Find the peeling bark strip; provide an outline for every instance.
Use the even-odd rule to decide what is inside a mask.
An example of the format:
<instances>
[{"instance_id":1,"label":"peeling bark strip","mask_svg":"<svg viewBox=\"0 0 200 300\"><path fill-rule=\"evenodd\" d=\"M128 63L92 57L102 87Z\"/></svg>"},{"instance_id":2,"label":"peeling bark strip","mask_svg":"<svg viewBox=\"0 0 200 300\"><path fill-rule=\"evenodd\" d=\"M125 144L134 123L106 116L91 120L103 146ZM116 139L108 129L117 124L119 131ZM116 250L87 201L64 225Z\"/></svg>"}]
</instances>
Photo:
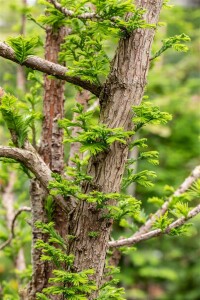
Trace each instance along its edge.
<instances>
[{"instance_id":1,"label":"peeling bark strip","mask_svg":"<svg viewBox=\"0 0 200 300\"><path fill-rule=\"evenodd\" d=\"M154 29L138 29L133 32L130 37L121 39L113 61L111 71L100 97L101 110L100 115L100 122L107 124L110 128L119 127L124 127L125 131L132 129L131 115L131 105L140 105L146 83L146 78L149 66L149 56L154 35ZM79 202L70 224L70 233L77 238L71 242L69 251L75 255L75 270L80 271L84 269L93 268L96 272L93 278L99 287L101 283L105 261L107 246L111 230L112 222L102 218L102 211L96 211L92 205L85 202ZM88 173L93 176L93 184L99 188L102 192L118 192L128 153L128 147L115 142L108 153L101 153L91 159ZM158 20L163 1L155 1L137 0L136 5L147 10L145 17L147 23L156 24ZM95 230L99 235L95 238L89 238L88 233ZM95 299L97 295L96 291L88 299ZM91 191L91 186L86 186L85 192Z\"/></svg>"},{"instance_id":2,"label":"peeling bark strip","mask_svg":"<svg viewBox=\"0 0 200 300\"><path fill-rule=\"evenodd\" d=\"M93 84L86 80L82 80L82 79L76 76L71 76L67 75L68 69L65 67L56 63L54 63L36 56L30 56L21 64L34 70L35 70L54 76L57 78L73 84L81 87L89 91L98 97L101 91L102 87ZM11 47L10 47L6 44L2 42L0 42L0 56L19 64L18 60L15 58L15 54Z\"/></svg>"}]
</instances>

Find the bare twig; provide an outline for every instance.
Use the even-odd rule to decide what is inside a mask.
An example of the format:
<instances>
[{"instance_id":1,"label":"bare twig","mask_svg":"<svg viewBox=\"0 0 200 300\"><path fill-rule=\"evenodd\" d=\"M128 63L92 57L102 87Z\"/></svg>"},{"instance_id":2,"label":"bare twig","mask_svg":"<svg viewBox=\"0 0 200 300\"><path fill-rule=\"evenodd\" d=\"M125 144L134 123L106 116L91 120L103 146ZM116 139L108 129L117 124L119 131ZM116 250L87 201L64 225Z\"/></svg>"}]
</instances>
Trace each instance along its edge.
<instances>
[{"instance_id":1,"label":"bare twig","mask_svg":"<svg viewBox=\"0 0 200 300\"><path fill-rule=\"evenodd\" d=\"M71 76L67 75L68 71L68 69L67 68L63 66L49 61L36 56L30 56L21 64L23 65L30 68L34 70L37 70L46 74L51 75L57 78L73 84L81 87L89 91L93 94L99 97L102 87L92 83L86 80L82 80L82 79L76 76ZM18 60L16 59L15 54L11 47L10 47L6 44L2 42L0 42L0 56L1 56L16 63L20 64Z\"/></svg>"},{"instance_id":2,"label":"bare twig","mask_svg":"<svg viewBox=\"0 0 200 300\"><path fill-rule=\"evenodd\" d=\"M31 208L29 207L23 206L25 207L23 207L18 210L17 211L14 216L11 223L11 234L8 240L6 241L1 245L0 246L0 250L3 250L6 246L10 245L11 241L15 238L15 230L14 232L15 227L15 223L17 219L18 216L23 212L31 212Z\"/></svg>"},{"instance_id":3,"label":"bare twig","mask_svg":"<svg viewBox=\"0 0 200 300\"><path fill-rule=\"evenodd\" d=\"M194 217L200 213L200 204L197 206L189 212L187 217L182 217L178 219L172 223L163 231L160 229L153 230L146 233L137 234L136 236L133 236L129 238L113 241L109 242L109 244L108 244L110 248L126 246L131 246L139 242L150 239L151 238L163 235L164 234L170 234L171 230L177 228L183 225L190 219Z\"/></svg>"}]
</instances>

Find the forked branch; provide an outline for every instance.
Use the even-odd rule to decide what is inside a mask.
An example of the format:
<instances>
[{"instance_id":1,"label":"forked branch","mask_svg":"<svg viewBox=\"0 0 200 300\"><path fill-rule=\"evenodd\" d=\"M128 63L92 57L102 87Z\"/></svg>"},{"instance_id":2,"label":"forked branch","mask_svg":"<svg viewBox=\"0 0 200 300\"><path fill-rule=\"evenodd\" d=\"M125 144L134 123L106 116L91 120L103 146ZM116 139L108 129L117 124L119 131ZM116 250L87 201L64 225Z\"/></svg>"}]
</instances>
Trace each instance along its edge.
<instances>
[{"instance_id":1,"label":"forked branch","mask_svg":"<svg viewBox=\"0 0 200 300\"><path fill-rule=\"evenodd\" d=\"M200 211L200 205L191 210L186 218L183 217L175 221L167 227L165 231L158 229L150 231L150 230L156 219L164 215L167 211L171 202L173 199L173 197L177 197L186 192L199 177L200 179L200 166L197 166L192 172L184 181L174 193L162 206L157 212L151 215L151 216L143 226L132 236L130 238L117 240L115 241L109 242L109 247L119 247L127 245L133 245L143 240L144 240L160 235L167 233L170 233L171 229L179 227L185 223L188 220L192 218L197 215Z\"/></svg>"},{"instance_id":2,"label":"forked branch","mask_svg":"<svg viewBox=\"0 0 200 300\"><path fill-rule=\"evenodd\" d=\"M139 231L134 234L134 236L136 236L145 233L149 231L152 225L155 221L158 218L166 213L170 204L173 199L173 197L177 197L186 192L199 177L200 179L200 166L197 166L191 173L184 181L174 193L167 201L165 201L161 208L155 213L151 215L151 216L147 221L139 230Z\"/></svg>"},{"instance_id":3,"label":"forked branch","mask_svg":"<svg viewBox=\"0 0 200 300\"><path fill-rule=\"evenodd\" d=\"M187 217L182 217L178 219L169 225L165 230L157 229L144 233L138 234L129 238L109 242L109 244L108 244L110 248L126 246L132 246L142 241L147 240L154 237L160 236L164 234L170 234L172 230L177 228L183 225L190 219L194 217L200 213L200 204L197 206L189 212Z\"/></svg>"}]
</instances>

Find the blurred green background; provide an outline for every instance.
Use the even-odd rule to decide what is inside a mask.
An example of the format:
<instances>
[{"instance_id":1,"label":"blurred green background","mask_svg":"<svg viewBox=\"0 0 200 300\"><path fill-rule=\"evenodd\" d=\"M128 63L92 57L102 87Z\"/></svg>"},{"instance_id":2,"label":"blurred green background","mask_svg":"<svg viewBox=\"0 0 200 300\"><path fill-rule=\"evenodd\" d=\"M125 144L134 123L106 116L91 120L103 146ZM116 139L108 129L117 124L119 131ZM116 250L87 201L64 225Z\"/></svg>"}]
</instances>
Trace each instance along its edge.
<instances>
[{"instance_id":1,"label":"blurred green background","mask_svg":"<svg viewBox=\"0 0 200 300\"><path fill-rule=\"evenodd\" d=\"M152 196L163 197L165 185L178 187L184 179L199 162L200 152L199 136L200 130L200 99L199 76L200 72L199 53L200 48L199 29L200 10L198 6L198 1L194 2L195 6L176 6L171 9L164 9L160 21L167 23L158 29L153 47L153 51L160 48L162 39L177 34L185 33L190 36L191 41L188 45L189 49L188 53L178 53L170 49L152 64L148 78L148 85L145 93L151 101L173 115L173 120L165 126L148 126L140 133L141 137L148 137L149 150L157 150L160 154L160 166L152 166L142 161L137 165L138 170L150 169L156 171L158 176L153 187L146 189L136 186L132 186L131 193L140 198L146 211L152 212L157 208L145 200ZM117 276L120 280L120 285L125 287L127 292L126 300L152 300L156 299L169 300L200 300L200 217L196 217L188 235L183 237L162 237L147 241L137 245L137 249L130 250L128 255L120 257L121 274ZM25 266L30 265L30 245L31 241L30 228L27 224L30 216L24 213L19 219L16 230L16 237L11 246L0 252L0 291L7 289L12 296L6 298L0 295L0 299L17 299L18 278L25 282L30 273L29 269L21 272L16 271L16 258L21 248L25 254ZM35 17L41 12L39 4L35 5L32 0L25 8L22 1L0 0L0 40L4 41L7 37L19 34L23 15L31 12ZM12 191L14 202L13 206L14 210L23 205L29 205L28 181L22 170L15 164L5 164L0 163L0 197L2 198L11 175L14 171L15 180ZM12 93L21 99L25 99L24 92L16 86L17 65L0 58L0 85L8 92ZM4 205L0 204L0 242L5 241L9 235L6 218L7 213ZM70 108L74 105L75 88L66 84L66 113L67 117L71 116ZM38 34L44 41L44 33L33 21L26 21L25 31L27 35ZM8 143L8 133L0 116L0 144ZM31 84L30 80L26 84L26 92L30 92ZM41 101L37 101L36 108L41 113ZM109 56L112 51L114 41L108 46ZM118 227L115 234L120 235L123 229ZM39 100L42 95L41 88L37 96ZM189 1L178 1L186 4L193 4ZM43 56L42 47L38 53ZM26 75L31 71L26 69ZM38 75L40 80L42 79L42 75ZM137 152L130 154L137 156ZM40 128L40 119L37 126ZM39 140L39 128L37 138Z\"/></svg>"}]
</instances>

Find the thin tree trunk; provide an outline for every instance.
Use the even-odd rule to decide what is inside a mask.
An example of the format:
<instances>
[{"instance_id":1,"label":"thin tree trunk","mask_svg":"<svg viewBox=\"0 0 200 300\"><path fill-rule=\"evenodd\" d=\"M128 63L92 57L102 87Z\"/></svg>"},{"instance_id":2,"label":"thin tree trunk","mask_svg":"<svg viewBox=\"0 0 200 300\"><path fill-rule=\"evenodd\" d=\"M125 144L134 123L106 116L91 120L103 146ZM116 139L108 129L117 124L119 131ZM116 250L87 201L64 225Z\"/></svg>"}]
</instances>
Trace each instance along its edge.
<instances>
[{"instance_id":1,"label":"thin tree trunk","mask_svg":"<svg viewBox=\"0 0 200 300\"><path fill-rule=\"evenodd\" d=\"M22 91L25 92L25 86L26 82L25 75L25 71L23 66L18 65L17 70L17 88ZM21 23L20 34L23 35L25 34L26 24L26 14L23 12L21 16ZM27 6L27 0L22 0L23 8L25 9Z\"/></svg>"},{"instance_id":2,"label":"thin tree trunk","mask_svg":"<svg viewBox=\"0 0 200 300\"><path fill-rule=\"evenodd\" d=\"M64 112L64 82L60 80L50 78L45 74L44 90L43 111L44 118L43 122L41 143L39 151L40 155L53 172L61 174L63 173L64 161L63 130L58 125L57 121L63 118ZM35 299L35 294L42 291L43 288L48 286L48 280L52 274L52 268L51 263L45 262L41 262L40 259L41 251L33 247L38 238L39 239L46 240L46 236L37 229L35 228L34 224L37 220L46 221L45 203L46 193L36 180L32 181L31 196L32 200L33 228L33 245L32 247L33 273L31 285L29 291L29 299ZM64 26L56 31L50 28L47 29L46 34L45 55L45 59L54 62L58 62L58 54L60 50L60 46L63 41L66 31ZM52 219L55 223L55 226L58 232L63 236L65 236L67 231L67 217L65 212L55 203L54 206L54 211ZM50 299L61 299L58 295L57 297L53 297Z\"/></svg>"}]
</instances>

